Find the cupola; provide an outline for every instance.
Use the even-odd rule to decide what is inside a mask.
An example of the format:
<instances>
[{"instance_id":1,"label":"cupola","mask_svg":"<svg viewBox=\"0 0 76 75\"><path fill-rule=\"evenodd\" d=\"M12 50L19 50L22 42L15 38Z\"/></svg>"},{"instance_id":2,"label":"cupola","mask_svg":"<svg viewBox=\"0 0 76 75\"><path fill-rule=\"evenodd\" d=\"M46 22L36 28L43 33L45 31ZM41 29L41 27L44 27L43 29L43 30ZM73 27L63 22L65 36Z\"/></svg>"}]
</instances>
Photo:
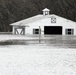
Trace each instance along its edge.
<instances>
[{"instance_id":1,"label":"cupola","mask_svg":"<svg viewBox=\"0 0 76 75\"><path fill-rule=\"evenodd\" d=\"M50 10L46 8L42 10L43 12L43 14L44 16L49 15Z\"/></svg>"}]
</instances>

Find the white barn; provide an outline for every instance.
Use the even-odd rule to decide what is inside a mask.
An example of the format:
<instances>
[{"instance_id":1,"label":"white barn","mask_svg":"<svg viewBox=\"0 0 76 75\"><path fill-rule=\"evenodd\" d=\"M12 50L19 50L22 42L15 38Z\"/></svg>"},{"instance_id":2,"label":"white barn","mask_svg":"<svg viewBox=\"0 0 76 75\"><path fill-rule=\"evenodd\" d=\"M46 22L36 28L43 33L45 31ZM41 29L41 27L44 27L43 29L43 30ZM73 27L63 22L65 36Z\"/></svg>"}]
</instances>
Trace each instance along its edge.
<instances>
[{"instance_id":1,"label":"white barn","mask_svg":"<svg viewBox=\"0 0 76 75\"><path fill-rule=\"evenodd\" d=\"M49 14L50 10L46 8L42 10L43 12L43 14L40 14L29 18L13 23L9 25L12 25L13 29L13 34L25 35L29 34L27 35L34 34L39 34L39 26L40 28L40 33L46 35L76 35L76 22L66 19L62 17L58 16L54 14Z\"/></svg>"}]
</instances>

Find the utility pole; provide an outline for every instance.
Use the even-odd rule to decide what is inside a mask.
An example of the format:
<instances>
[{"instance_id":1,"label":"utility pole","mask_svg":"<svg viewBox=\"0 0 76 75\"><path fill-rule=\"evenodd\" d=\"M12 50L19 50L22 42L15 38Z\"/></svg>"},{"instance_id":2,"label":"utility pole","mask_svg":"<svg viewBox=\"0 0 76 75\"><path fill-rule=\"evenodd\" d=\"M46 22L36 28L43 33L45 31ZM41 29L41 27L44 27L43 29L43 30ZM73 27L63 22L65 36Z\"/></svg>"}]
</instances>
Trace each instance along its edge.
<instances>
[{"instance_id":1,"label":"utility pole","mask_svg":"<svg viewBox=\"0 0 76 75\"><path fill-rule=\"evenodd\" d=\"M41 29L39 25L39 43L41 43Z\"/></svg>"}]
</instances>

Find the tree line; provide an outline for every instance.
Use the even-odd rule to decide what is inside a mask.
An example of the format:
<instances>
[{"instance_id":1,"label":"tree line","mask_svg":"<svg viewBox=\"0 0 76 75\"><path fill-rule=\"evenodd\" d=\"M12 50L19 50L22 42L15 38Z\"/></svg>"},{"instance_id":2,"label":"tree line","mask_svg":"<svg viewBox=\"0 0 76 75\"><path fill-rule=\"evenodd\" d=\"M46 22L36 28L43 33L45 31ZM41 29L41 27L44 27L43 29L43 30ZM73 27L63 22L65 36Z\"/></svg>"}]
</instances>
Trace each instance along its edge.
<instances>
[{"instance_id":1,"label":"tree line","mask_svg":"<svg viewBox=\"0 0 76 75\"><path fill-rule=\"evenodd\" d=\"M12 22L16 22L20 20L25 19L32 16L39 14L42 14L42 9L46 8L46 7L50 9L50 14L55 14L71 20L76 21L76 0L0 0L0 32L6 32L4 31L8 32L12 30L12 27L8 24L14 23Z\"/></svg>"}]
</instances>

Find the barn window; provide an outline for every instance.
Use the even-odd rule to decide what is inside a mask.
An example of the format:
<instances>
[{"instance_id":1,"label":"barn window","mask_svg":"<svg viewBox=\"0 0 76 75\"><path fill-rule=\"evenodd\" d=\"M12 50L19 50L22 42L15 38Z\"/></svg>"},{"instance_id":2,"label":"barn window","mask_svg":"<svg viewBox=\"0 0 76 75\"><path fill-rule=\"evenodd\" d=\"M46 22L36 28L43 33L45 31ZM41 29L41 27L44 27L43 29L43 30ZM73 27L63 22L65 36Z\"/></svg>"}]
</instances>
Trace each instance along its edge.
<instances>
[{"instance_id":1,"label":"barn window","mask_svg":"<svg viewBox=\"0 0 76 75\"><path fill-rule=\"evenodd\" d=\"M33 34L39 34L39 29L33 29ZM41 33L41 30L40 31Z\"/></svg>"},{"instance_id":2,"label":"barn window","mask_svg":"<svg viewBox=\"0 0 76 75\"><path fill-rule=\"evenodd\" d=\"M45 11L45 15L48 15L50 13L47 11Z\"/></svg>"},{"instance_id":3,"label":"barn window","mask_svg":"<svg viewBox=\"0 0 76 75\"><path fill-rule=\"evenodd\" d=\"M74 29L66 29L66 34L69 35L73 35L74 33Z\"/></svg>"},{"instance_id":4,"label":"barn window","mask_svg":"<svg viewBox=\"0 0 76 75\"><path fill-rule=\"evenodd\" d=\"M56 23L56 18L55 17L51 17L51 23Z\"/></svg>"}]
</instances>

